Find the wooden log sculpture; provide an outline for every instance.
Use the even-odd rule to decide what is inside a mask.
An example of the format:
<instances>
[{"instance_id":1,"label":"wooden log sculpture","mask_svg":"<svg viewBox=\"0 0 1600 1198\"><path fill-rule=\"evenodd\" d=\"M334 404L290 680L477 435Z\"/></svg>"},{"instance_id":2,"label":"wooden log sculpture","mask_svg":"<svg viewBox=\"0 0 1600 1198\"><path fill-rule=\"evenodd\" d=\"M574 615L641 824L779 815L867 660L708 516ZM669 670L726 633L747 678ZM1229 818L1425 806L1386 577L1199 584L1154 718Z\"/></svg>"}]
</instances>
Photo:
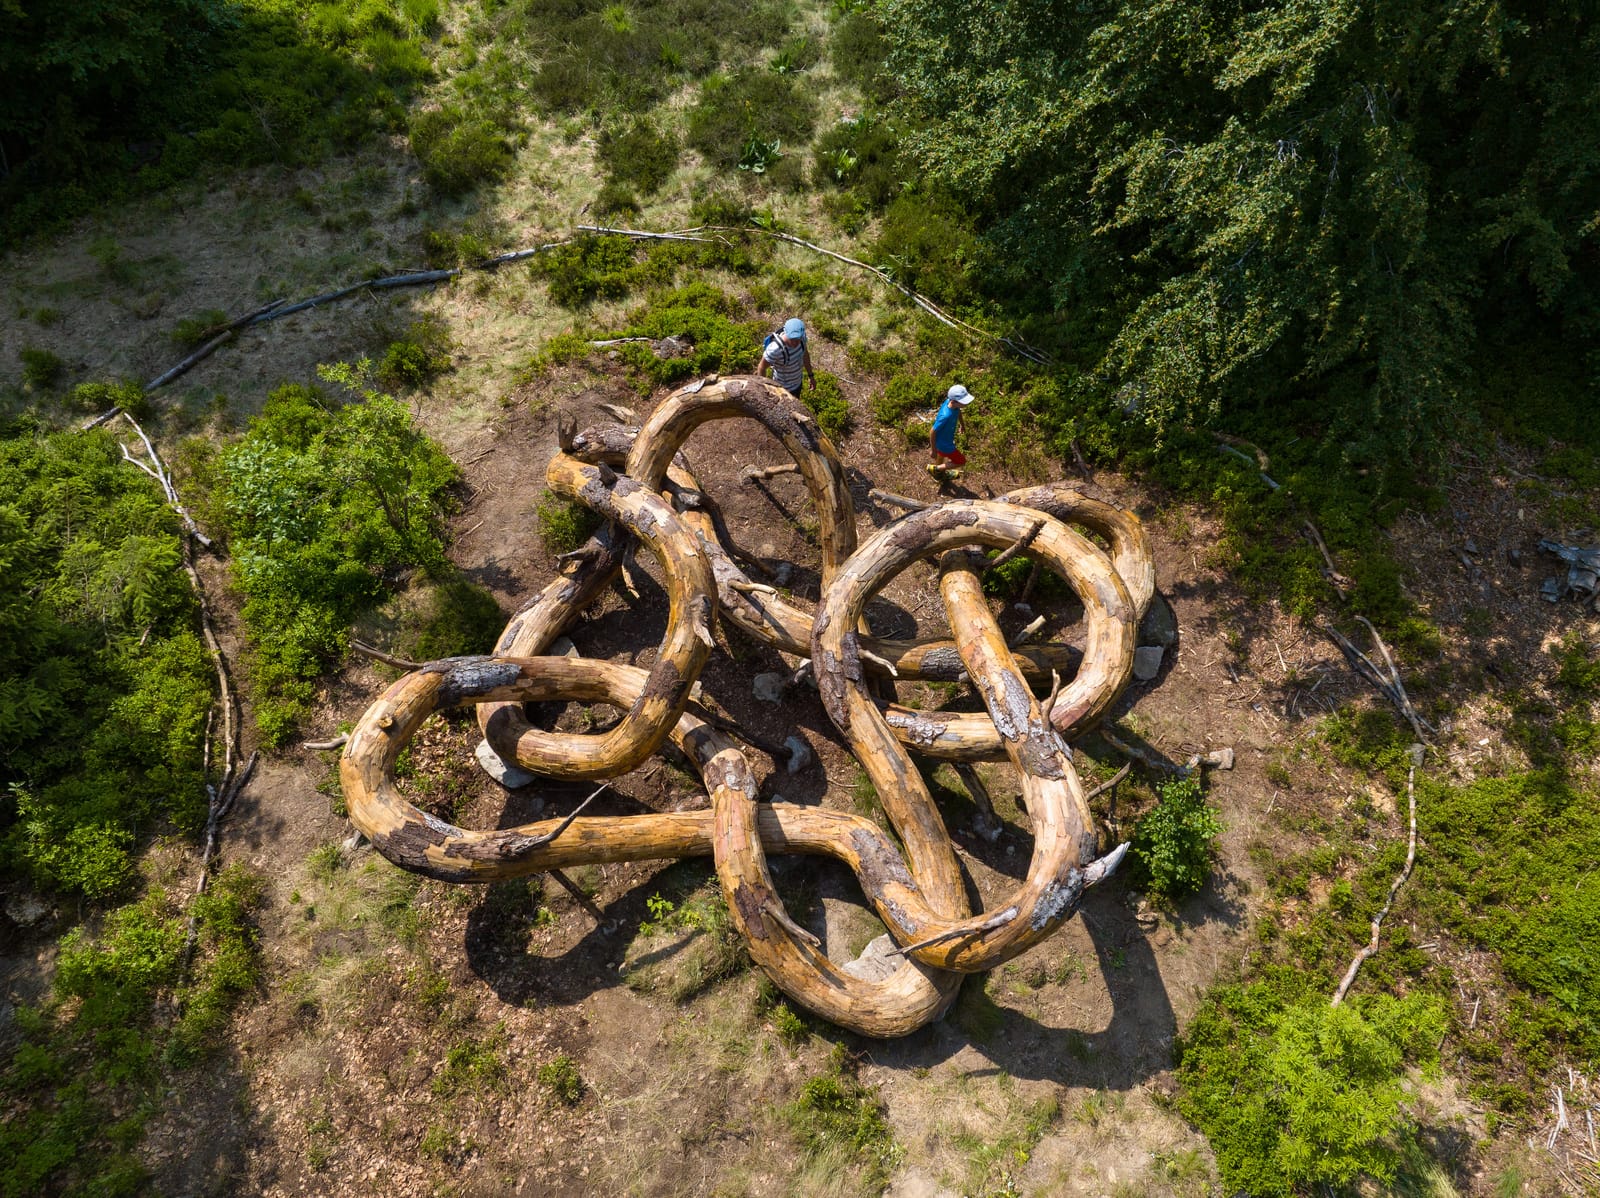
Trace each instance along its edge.
<instances>
[{"instance_id":1,"label":"wooden log sculpture","mask_svg":"<svg viewBox=\"0 0 1600 1198\"><path fill-rule=\"evenodd\" d=\"M910 513L857 547L854 510L836 451L809 413L772 382L743 377L701 380L668 397L641 428L563 429L562 448L546 471L550 487L606 516L607 523L509 623L492 656L431 662L397 680L364 714L345 745L340 771L352 822L396 865L448 882L480 882L596 863L709 855L752 958L793 1000L835 1023L876 1038L904 1035L942 1015L965 973L990 969L1046 937L1074 912L1084 890L1117 868L1126 844L1097 859L1095 829L1067 742L1105 714L1130 677L1135 631L1154 590L1149 547L1137 518L1057 484L1014 492L993 501L954 501ZM417 809L400 795L393 777L398 754L434 711L470 704L495 752L535 773L562 778L609 778L633 769L670 737L698 769L712 799L710 811L614 816L572 815L489 832L457 828ZM810 658L825 708L877 788L899 843L866 819L824 808L762 802L745 752L690 696L713 644L711 623L719 615L776 649ZM751 581L736 564L719 515L677 453L696 427L729 416L755 418L789 450L810 493L819 527L823 594L815 613ZM1027 876L1010 894L974 914L950 838L909 751L956 762L1008 759L1019 774L1035 842ZM545 654L558 635L617 574L638 542L659 558L669 598L667 627L652 669ZM787 914L767 869L771 853L826 855L848 866L897 945L891 952L840 965ZM985 551L1025 552L1064 578L1084 604L1085 646L1007 647L980 587ZM867 602L911 562L937 556L953 637L911 641L873 637L864 620ZM955 678L964 672L984 698L985 716L917 711L894 701L894 680ZM626 714L600 735L559 734L534 727L523 705L553 700L608 703ZM1071 525L1087 528L1111 546L1106 553ZM1029 683L1050 687L1042 703Z\"/></svg>"}]
</instances>

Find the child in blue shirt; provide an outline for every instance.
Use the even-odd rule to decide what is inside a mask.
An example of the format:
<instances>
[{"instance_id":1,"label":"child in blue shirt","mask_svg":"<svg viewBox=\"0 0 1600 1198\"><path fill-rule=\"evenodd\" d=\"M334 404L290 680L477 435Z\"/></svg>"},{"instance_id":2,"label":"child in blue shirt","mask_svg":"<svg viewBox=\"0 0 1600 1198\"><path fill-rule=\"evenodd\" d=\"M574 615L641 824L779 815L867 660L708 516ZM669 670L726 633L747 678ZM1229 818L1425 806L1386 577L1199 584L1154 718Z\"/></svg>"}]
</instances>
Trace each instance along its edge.
<instances>
[{"instance_id":1,"label":"child in blue shirt","mask_svg":"<svg viewBox=\"0 0 1600 1198\"><path fill-rule=\"evenodd\" d=\"M927 467L929 473L937 477L957 477L956 473L966 462L965 456L956 446L956 436L961 424L964 409L974 398L962 384L956 384L950 388L934 419L930 435L930 461Z\"/></svg>"}]
</instances>

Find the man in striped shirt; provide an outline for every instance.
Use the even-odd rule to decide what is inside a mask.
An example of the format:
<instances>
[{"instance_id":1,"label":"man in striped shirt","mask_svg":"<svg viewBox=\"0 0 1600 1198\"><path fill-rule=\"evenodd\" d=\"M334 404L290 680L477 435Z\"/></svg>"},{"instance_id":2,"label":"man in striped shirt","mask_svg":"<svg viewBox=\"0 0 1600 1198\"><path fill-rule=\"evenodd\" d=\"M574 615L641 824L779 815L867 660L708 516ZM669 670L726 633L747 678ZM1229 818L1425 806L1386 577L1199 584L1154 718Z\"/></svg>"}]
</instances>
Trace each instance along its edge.
<instances>
[{"instance_id":1,"label":"man in striped shirt","mask_svg":"<svg viewBox=\"0 0 1600 1198\"><path fill-rule=\"evenodd\" d=\"M758 375L773 378L798 399L802 390L802 376L809 379L814 390L816 384L806 340L806 326L800 318L789 318L781 330L770 337L764 349L758 368Z\"/></svg>"}]
</instances>

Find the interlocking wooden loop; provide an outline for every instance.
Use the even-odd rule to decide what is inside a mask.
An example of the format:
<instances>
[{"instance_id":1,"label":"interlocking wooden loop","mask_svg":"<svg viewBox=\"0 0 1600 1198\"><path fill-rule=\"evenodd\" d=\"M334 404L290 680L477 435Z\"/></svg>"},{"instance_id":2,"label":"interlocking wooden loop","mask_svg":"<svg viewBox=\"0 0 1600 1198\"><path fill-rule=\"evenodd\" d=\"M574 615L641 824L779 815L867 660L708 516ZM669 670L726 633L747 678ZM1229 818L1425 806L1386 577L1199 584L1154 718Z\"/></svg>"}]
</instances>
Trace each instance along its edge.
<instances>
[{"instance_id":1,"label":"interlocking wooden loop","mask_svg":"<svg viewBox=\"0 0 1600 1198\"><path fill-rule=\"evenodd\" d=\"M352 821L395 864L445 881L479 882L586 864L711 855L732 916L753 958L796 1002L839 1024L878 1038L905 1034L938 1017L954 998L962 973L992 968L1047 936L1072 913L1083 891L1117 867L1123 847L1096 861L1094 826L1065 741L1101 717L1129 680L1135 627L1154 590L1148 545L1137 518L1058 485L1021 490L992 501L957 501L905 516L857 547L853 506L836 451L810 415L773 383L738 377L694 383L667 398L639 430L605 427L567 437L546 474L550 487L606 516L607 525L569 559L558 577L513 617L492 656L430 663L395 682L364 714L346 745L340 769ZM491 832L460 829L418 810L397 791L393 768L403 747L431 712L472 704L493 750L535 773L564 778L612 777L636 767L669 736L696 765L711 797L711 811L615 816L574 815ZM718 614L775 648L810 658L825 707L867 770L905 851L870 821L829 809L758 801L757 781L744 751L689 696L713 643L710 626ZM749 580L734 562L717 509L683 464L679 450L696 427L734 416L755 418L779 439L798 464L818 517L824 594L815 614ZM972 914L954 847L907 750L955 760L1009 759L1018 772L1035 842L1027 877L1005 900ZM660 560L669 599L668 625L651 670L542 653L614 577L640 541ZM849 867L897 946L840 966L787 913L767 870L768 853L828 855ZM1066 579L1085 605L1085 646L1009 650L982 594L977 549L1019 547ZM911 562L936 555L953 637L914 641L874 638L865 621L867 601ZM984 699L986 715L920 712L893 701L892 678L951 678L965 673ZM552 700L608 703L624 713L616 727L597 737L546 732L528 721L523 704ZM1087 527L1111 545L1109 555L1068 525ZM1028 685L1054 676L1043 706Z\"/></svg>"}]
</instances>

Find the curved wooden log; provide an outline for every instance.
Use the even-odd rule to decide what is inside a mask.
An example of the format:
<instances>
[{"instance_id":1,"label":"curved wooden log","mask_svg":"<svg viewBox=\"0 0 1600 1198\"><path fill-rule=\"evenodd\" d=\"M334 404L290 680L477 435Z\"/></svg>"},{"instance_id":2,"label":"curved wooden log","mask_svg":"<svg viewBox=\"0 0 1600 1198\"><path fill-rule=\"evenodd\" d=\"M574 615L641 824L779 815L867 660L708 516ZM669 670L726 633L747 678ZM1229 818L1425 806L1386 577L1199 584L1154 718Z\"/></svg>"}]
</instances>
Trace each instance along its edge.
<instances>
[{"instance_id":1,"label":"curved wooden log","mask_svg":"<svg viewBox=\"0 0 1600 1198\"><path fill-rule=\"evenodd\" d=\"M856 548L853 509L834 447L785 391L761 379L710 379L671 395L642 428L562 433L563 451L549 465L549 486L606 516L607 526L563 563L562 574L511 619L494 656L431 663L403 677L371 706L346 745L340 768L353 820L386 857L407 868L449 881L483 881L581 864L711 854L736 924L757 963L799 1004L864 1035L899 1036L939 1016L955 996L960 972L988 969L1040 940L1072 913L1083 890L1114 870L1125 846L1095 862L1092 819L1062 738L1098 719L1129 679L1136 621L1154 588L1148 546L1137 518L1060 486L1025 489L992 502L953 502L904 518ZM708 652L719 599L725 613L768 644L810 656L825 706L865 764L905 849L869 822L838 811L758 803L755 779L739 746L689 703L689 692ZM671 736L700 769L712 799L711 811L602 818L580 814L494 831L468 831L427 816L399 795L392 772L401 748L431 711L472 702L495 751L536 772L564 778L625 773ZM727 415L757 418L789 449L816 505L822 540L824 595L814 616L746 578L725 550L726 532L677 451L695 427ZM963 762L1006 756L1019 771L1036 841L1027 876L999 905L972 915L954 849L906 748ZM768 852L825 854L847 865L901 949L897 965L836 966L785 912L766 865ZM616 574L639 539L661 559L670 601L669 625L651 671L593 660L538 656ZM1085 603L1083 661L1066 646L1008 649L983 597L972 545L1027 553L1064 577ZM918 558L937 555L954 638L922 641L880 640L867 634L865 604L896 572ZM964 672L983 695L988 716L913 711L872 690L891 676L954 677ZM625 709L619 725L600 737L546 733L527 722L524 703L557 700L602 701ZM1063 521L1087 527L1110 543L1109 556ZM1042 708L1027 683L1054 679Z\"/></svg>"},{"instance_id":2,"label":"curved wooden log","mask_svg":"<svg viewBox=\"0 0 1600 1198\"><path fill-rule=\"evenodd\" d=\"M869 598L908 563L928 554L975 544L1004 549L1044 520L1033 539L1034 553L1069 581L1084 603L1087 622L1085 665L1056 700L1047 725L1040 714L1040 736L1065 734L1100 717L1131 675L1134 623L1129 595L1103 553L1057 520L1015 506L983 501L957 501L910 515L880 531L856 552L823 596L814 627L812 660L824 705L867 771L904 846L913 874L936 918L921 919L915 910L905 912L920 946L915 955L924 963L962 971L987 969L1023 950L1071 910L1083 888L1115 864L1094 873L1081 849L1093 850L1092 834L1061 850L1080 849L1069 867L1061 869L1055 842L1075 839L1065 820L1068 807L1082 807L1081 790L1056 795L1057 815L1045 852L1012 903L970 918L949 918L962 883L947 832L922 779L865 688L856 623ZM990 678L985 695L992 718L1014 760L1059 773L1059 762L1044 752L1030 725L1038 704L1008 664L997 684ZM965 662L987 670L1010 657L978 592L981 618L970 601L956 635Z\"/></svg>"},{"instance_id":3,"label":"curved wooden log","mask_svg":"<svg viewBox=\"0 0 1600 1198\"><path fill-rule=\"evenodd\" d=\"M755 778L737 745L692 712L685 712L673 727L674 740L700 769L712 798L713 810L623 817L577 816L488 831L465 830L425 814L400 795L393 776L400 753L425 719L436 711L470 702L605 701L626 709L636 705L649 680L645 670L613 663L567 658L504 659L479 657L433 662L393 683L356 723L339 764L351 820L383 856L404 868L447 882L483 882L593 863L714 855L734 919L756 961L788 995L816 1013L868 1036L889 1037L906 1034L942 1015L959 990L960 978L906 959L878 981L856 976L793 932L766 868L764 850L830 856L851 868L881 916L892 922L898 909L894 899L916 889L895 846L874 823L848 813L786 804L757 804Z\"/></svg>"},{"instance_id":4,"label":"curved wooden log","mask_svg":"<svg viewBox=\"0 0 1600 1198\"><path fill-rule=\"evenodd\" d=\"M643 540L657 554L666 577L670 606L668 629L646 683L624 719L604 735L560 734L535 728L513 706L499 705L484 714L482 725L488 744L504 759L557 778L606 778L631 770L656 751L669 734L688 701L690 691L711 650L715 587L709 566L693 535L658 494L608 467L583 463L559 453L547 469L547 483L558 493L580 501ZM526 618L520 635L535 643L554 634ZM553 624L560 613L553 607L549 615Z\"/></svg>"}]
</instances>

